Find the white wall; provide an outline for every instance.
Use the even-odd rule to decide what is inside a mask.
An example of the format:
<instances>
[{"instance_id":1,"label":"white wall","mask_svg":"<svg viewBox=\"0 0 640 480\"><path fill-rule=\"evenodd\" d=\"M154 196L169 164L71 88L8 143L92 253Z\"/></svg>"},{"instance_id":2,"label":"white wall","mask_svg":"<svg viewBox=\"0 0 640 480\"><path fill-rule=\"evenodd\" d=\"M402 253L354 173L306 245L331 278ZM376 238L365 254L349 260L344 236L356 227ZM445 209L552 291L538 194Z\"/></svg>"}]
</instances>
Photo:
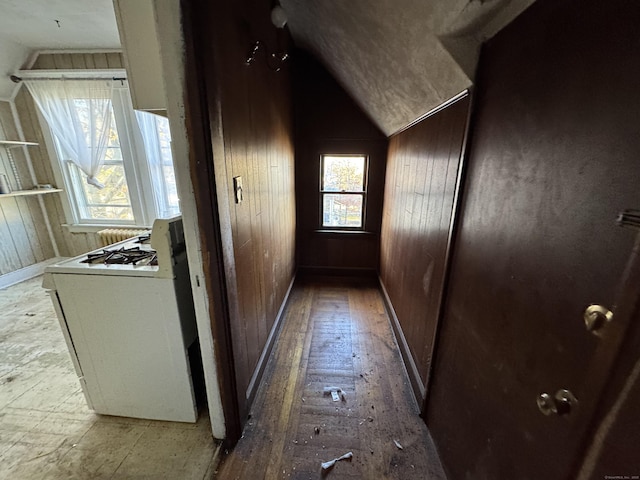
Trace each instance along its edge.
<instances>
[{"instance_id":1,"label":"white wall","mask_svg":"<svg viewBox=\"0 0 640 480\"><path fill-rule=\"evenodd\" d=\"M155 0L155 20L157 24L157 31L162 33L158 38L162 58L165 85L167 97L167 112L171 127L173 156L180 198L195 306L198 331L200 341L212 431L215 438L224 439L226 434L215 357L214 345L209 313L209 302L206 290L206 279L202 268L203 262L195 199L190 173L189 158L189 145L185 120L184 94L185 90L185 72L184 41L181 24L180 0Z\"/></svg>"}]
</instances>

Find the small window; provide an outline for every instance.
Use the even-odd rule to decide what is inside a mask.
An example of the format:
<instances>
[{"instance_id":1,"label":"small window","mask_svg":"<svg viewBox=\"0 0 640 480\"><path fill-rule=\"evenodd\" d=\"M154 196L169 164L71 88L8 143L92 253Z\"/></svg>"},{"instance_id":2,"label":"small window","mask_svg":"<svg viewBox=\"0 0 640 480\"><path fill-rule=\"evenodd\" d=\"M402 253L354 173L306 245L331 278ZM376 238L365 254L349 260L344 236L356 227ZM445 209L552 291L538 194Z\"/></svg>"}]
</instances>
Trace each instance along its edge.
<instances>
[{"instance_id":1,"label":"small window","mask_svg":"<svg viewBox=\"0 0 640 480\"><path fill-rule=\"evenodd\" d=\"M366 183L367 157L363 155L321 155L321 184L320 188L322 211L322 228L359 229L363 229L366 199Z\"/></svg>"}]
</instances>

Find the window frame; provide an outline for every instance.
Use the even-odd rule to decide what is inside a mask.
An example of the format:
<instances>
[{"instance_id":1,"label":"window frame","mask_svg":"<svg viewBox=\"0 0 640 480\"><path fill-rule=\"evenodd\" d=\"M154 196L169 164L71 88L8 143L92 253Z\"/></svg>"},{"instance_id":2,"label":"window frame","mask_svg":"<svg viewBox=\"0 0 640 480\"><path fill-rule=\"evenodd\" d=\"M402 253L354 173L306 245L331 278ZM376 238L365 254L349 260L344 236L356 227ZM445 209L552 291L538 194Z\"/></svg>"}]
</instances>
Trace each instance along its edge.
<instances>
[{"instance_id":1,"label":"window frame","mask_svg":"<svg viewBox=\"0 0 640 480\"><path fill-rule=\"evenodd\" d=\"M63 170L68 177L71 187L68 191L73 191L74 198L73 207L77 214L79 219L84 222L99 223L107 223L112 220L107 219L96 219L85 216L84 212L89 211L91 207L102 206L109 207L109 204L91 204L84 191L84 186L82 182L86 181L84 174L72 161L68 160L64 162ZM131 196L129 192L129 203L120 205L111 205L114 207L127 207L131 210L132 220L123 219L115 221L124 225L134 224L135 216L131 202ZM109 160L104 162L102 166L115 165L121 165L126 179L126 170L124 160Z\"/></svg>"},{"instance_id":2,"label":"window frame","mask_svg":"<svg viewBox=\"0 0 640 480\"><path fill-rule=\"evenodd\" d=\"M369 155L362 153L324 153L320 155L319 190L319 230L326 231L349 232L360 232L365 231L367 207L368 186L369 172ZM361 191L347 191L325 190L324 185L324 173L325 157L360 157L364 159L363 174L363 183ZM361 217L361 222L360 226L324 226L324 196L330 194L358 195L362 198Z\"/></svg>"},{"instance_id":3,"label":"window frame","mask_svg":"<svg viewBox=\"0 0 640 480\"><path fill-rule=\"evenodd\" d=\"M78 185L71 170L61 158L56 137L37 107L36 110L47 148L51 156L51 165L56 183L66 191L61 195L63 209L69 229L73 231L92 231L109 226L118 227L133 227L150 228L156 213L153 188L142 136L138 128L132 127L137 121L131 100L129 88L126 82L122 84L114 84L113 89L112 107L122 155L122 162L127 183L133 216L133 220L83 218L82 211L83 207L81 198L84 198L84 192L78 192Z\"/></svg>"}]
</instances>

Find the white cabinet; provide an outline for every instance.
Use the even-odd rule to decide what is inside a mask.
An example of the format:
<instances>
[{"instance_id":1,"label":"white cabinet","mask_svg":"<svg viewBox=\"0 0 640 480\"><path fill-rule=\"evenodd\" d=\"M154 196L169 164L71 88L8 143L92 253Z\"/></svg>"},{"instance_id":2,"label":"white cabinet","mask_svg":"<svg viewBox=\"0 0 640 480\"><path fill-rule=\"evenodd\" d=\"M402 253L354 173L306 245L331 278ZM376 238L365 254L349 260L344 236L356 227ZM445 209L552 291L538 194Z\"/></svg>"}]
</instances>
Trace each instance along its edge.
<instances>
[{"instance_id":1,"label":"white cabinet","mask_svg":"<svg viewBox=\"0 0 640 480\"><path fill-rule=\"evenodd\" d=\"M156 6L154 0L114 0L114 5L119 32L124 55L125 63L133 105L134 109L152 111L166 111L166 98L162 67L162 60L158 38L158 30L155 11Z\"/></svg>"}]
</instances>

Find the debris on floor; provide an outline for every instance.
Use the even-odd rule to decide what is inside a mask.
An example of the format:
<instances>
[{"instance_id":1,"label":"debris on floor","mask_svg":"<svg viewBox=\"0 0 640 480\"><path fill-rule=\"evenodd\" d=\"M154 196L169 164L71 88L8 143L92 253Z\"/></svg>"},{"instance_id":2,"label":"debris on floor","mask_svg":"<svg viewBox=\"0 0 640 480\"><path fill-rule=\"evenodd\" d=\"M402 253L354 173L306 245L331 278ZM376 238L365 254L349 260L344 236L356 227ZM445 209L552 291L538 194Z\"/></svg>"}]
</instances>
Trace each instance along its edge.
<instances>
[{"instance_id":1,"label":"debris on floor","mask_svg":"<svg viewBox=\"0 0 640 480\"><path fill-rule=\"evenodd\" d=\"M332 386L326 386L328 387L324 387L323 391L325 395L331 395L334 402L338 402L341 398L343 402L346 401L346 395L344 391L340 387Z\"/></svg>"},{"instance_id":2,"label":"debris on floor","mask_svg":"<svg viewBox=\"0 0 640 480\"><path fill-rule=\"evenodd\" d=\"M371 422L375 421L374 420L373 417L370 416L366 418L366 421ZM365 419L364 419L358 424L361 425L365 423Z\"/></svg>"},{"instance_id":3,"label":"debris on floor","mask_svg":"<svg viewBox=\"0 0 640 480\"><path fill-rule=\"evenodd\" d=\"M403 448L401 444L400 444L398 440L394 439L393 441L395 445L399 450L403 450Z\"/></svg>"},{"instance_id":4,"label":"debris on floor","mask_svg":"<svg viewBox=\"0 0 640 480\"><path fill-rule=\"evenodd\" d=\"M327 470L331 468L335 465L336 462L343 460L350 460L353 456L353 452L349 452L339 457L321 464L323 470Z\"/></svg>"}]
</instances>

